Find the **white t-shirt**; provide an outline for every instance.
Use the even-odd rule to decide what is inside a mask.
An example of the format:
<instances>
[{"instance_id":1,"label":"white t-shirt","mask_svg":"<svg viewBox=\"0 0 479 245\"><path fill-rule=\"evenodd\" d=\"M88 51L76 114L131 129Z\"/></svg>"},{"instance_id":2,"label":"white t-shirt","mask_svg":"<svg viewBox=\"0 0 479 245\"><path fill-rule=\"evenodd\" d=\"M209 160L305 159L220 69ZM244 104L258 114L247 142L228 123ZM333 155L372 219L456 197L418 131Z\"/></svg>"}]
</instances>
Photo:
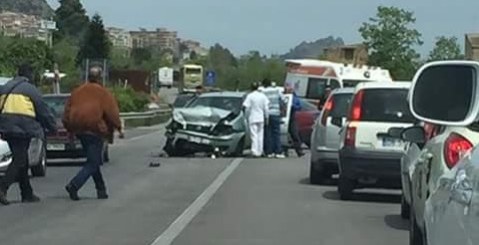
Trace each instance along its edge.
<instances>
[{"instance_id":1,"label":"white t-shirt","mask_svg":"<svg viewBox=\"0 0 479 245\"><path fill-rule=\"evenodd\" d=\"M263 93L258 91L254 91L247 95L247 96L244 102L243 101L243 105L246 109L246 114L248 119L248 123L259 123L264 122L265 117L269 116L268 115L269 100L267 96Z\"/></svg>"}]
</instances>

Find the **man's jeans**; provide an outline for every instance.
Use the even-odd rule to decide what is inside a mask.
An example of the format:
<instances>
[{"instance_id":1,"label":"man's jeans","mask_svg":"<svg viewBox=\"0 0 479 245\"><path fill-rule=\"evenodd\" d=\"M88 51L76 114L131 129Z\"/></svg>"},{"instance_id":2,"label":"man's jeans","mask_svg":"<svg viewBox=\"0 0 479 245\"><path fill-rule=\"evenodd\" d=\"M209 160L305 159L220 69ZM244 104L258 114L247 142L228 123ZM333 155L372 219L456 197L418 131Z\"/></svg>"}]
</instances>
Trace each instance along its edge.
<instances>
[{"instance_id":1,"label":"man's jeans","mask_svg":"<svg viewBox=\"0 0 479 245\"><path fill-rule=\"evenodd\" d=\"M266 153L267 155L276 154L281 154L282 152L282 148L280 136L280 129L281 117L279 116L271 116L270 114L268 124L266 128L266 136L265 140L267 141L266 146Z\"/></svg>"},{"instance_id":2,"label":"man's jeans","mask_svg":"<svg viewBox=\"0 0 479 245\"><path fill-rule=\"evenodd\" d=\"M102 191L106 190L105 182L101 173L100 167L103 163L103 157L102 159L104 141L101 137L91 134L82 134L77 136L80 140L87 157L87 161L83 167L74 178L70 182L75 189L79 190L92 175L94 181L96 189Z\"/></svg>"}]
</instances>

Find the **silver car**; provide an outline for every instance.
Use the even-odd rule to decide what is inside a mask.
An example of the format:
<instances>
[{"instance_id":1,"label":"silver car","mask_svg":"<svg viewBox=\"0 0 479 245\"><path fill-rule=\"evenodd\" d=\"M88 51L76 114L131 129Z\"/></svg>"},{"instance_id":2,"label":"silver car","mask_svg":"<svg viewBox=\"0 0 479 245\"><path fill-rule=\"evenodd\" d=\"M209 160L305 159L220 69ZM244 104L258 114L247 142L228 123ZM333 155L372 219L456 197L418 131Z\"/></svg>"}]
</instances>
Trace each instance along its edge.
<instances>
[{"instance_id":1,"label":"silver car","mask_svg":"<svg viewBox=\"0 0 479 245\"><path fill-rule=\"evenodd\" d=\"M228 155L241 155L246 147L250 145L250 140L247 136L247 132L246 121L242 109L242 103L246 94L241 92L216 92L204 94L195 99L184 108L178 108L174 109L171 121L168 125L166 134L167 138L167 142L164 148L165 152L170 156L182 156L199 152L213 152L218 151L223 154Z\"/></svg>"},{"instance_id":2,"label":"silver car","mask_svg":"<svg viewBox=\"0 0 479 245\"><path fill-rule=\"evenodd\" d=\"M328 99L325 104L321 113L314 125L311 140L310 182L313 184L318 184L332 177L330 175L338 173L338 153L340 146L340 131L346 119L350 103L354 92L354 88L343 88L332 91Z\"/></svg>"},{"instance_id":3,"label":"silver car","mask_svg":"<svg viewBox=\"0 0 479 245\"><path fill-rule=\"evenodd\" d=\"M46 156L45 145L44 141L39 139L33 138L30 143L29 152L28 151L29 159L29 164L32 176L37 177L44 177L46 174L47 165L46 164ZM0 140L0 172L5 172L12 161L12 154L7 142L3 140Z\"/></svg>"}]
</instances>

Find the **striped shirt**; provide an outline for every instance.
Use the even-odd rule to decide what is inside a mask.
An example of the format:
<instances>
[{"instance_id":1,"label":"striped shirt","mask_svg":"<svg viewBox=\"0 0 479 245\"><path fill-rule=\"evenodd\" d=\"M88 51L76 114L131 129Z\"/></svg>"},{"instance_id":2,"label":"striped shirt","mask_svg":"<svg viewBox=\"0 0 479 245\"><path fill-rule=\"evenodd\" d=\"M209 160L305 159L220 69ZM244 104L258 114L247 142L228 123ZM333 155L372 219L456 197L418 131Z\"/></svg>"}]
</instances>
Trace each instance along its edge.
<instances>
[{"instance_id":1,"label":"striped shirt","mask_svg":"<svg viewBox=\"0 0 479 245\"><path fill-rule=\"evenodd\" d=\"M269 115L272 116L280 116L281 114L281 105L280 103L285 101L285 99L281 92L276 88L272 87L270 87L262 89L262 91L268 98L270 102L269 105Z\"/></svg>"}]
</instances>

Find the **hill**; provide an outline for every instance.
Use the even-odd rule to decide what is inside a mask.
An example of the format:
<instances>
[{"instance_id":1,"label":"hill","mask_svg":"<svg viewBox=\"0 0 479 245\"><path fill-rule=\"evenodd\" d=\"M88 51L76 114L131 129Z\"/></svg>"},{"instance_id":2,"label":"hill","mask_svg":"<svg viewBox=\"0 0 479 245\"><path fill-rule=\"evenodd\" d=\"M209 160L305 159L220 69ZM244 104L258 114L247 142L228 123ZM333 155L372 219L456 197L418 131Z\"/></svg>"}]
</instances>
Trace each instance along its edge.
<instances>
[{"instance_id":1,"label":"hill","mask_svg":"<svg viewBox=\"0 0 479 245\"><path fill-rule=\"evenodd\" d=\"M0 12L5 11L15 12L39 16L46 18L52 17L54 12L52 8L48 4L45 0L0 0Z\"/></svg>"},{"instance_id":2,"label":"hill","mask_svg":"<svg viewBox=\"0 0 479 245\"><path fill-rule=\"evenodd\" d=\"M285 59L308 58L318 58L322 54L324 49L327 48L339 46L344 45L344 42L342 38L335 38L329 35L329 37L321 39L311 42L303 42L299 44L299 45L292 49L287 53L281 56L281 58Z\"/></svg>"}]
</instances>

